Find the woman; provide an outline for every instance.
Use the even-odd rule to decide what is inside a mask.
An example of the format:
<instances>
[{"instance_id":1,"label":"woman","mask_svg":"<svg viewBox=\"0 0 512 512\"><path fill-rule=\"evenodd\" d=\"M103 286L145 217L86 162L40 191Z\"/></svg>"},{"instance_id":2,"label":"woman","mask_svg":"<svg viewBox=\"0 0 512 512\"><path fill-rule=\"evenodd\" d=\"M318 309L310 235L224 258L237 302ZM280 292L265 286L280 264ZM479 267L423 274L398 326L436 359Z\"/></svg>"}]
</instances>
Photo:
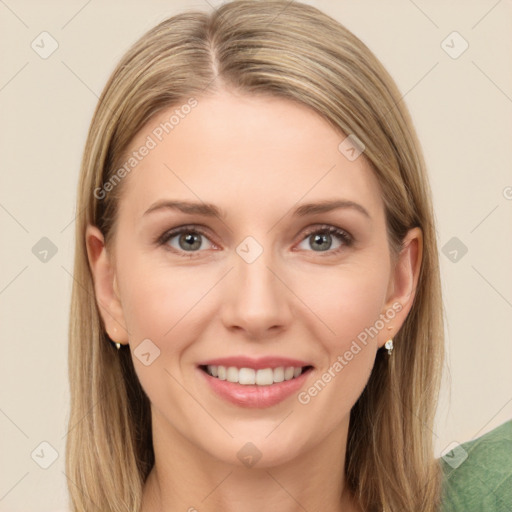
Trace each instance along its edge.
<instances>
[{"instance_id":1,"label":"woman","mask_svg":"<svg viewBox=\"0 0 512 512\"><path fill-rule=\"evenodd\" d=\"M92 121L83 159L78 191L75 263L70 332L71 429L67 447L67 472L74 510L130 511L225 510L436 511L441 505L443 468L433 456L432 430L443 358L443 318L434 217L424 161L409 114L392 79L368 48L344 27L315 8L296 2L238 1L223 5L215 13L187 12L164 21L141 38L121 60L104 89Z\"/></svg>"}]
</instances>

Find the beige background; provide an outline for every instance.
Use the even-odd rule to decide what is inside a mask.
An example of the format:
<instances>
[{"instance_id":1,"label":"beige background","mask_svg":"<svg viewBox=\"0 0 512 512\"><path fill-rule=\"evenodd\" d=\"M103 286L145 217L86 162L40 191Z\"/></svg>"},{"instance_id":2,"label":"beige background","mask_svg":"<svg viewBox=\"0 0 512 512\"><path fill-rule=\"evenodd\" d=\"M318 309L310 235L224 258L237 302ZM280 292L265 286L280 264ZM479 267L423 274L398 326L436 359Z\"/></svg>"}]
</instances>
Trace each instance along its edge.
<instances>
[{"instance_id":1,"label":"beige background","mask_svg":"<svg viewBox=\"0 0 512 512\"><path fill-rule=\"evenodd\" d=\"M1 360L0 413L0 511L66 511L64 455L68 408L66 356L68 311L72 278L74 201L79 165L87 130L98 97L114 65L132 42L161 20L185 8L210 9L221 2L189 1L56 1L1 0L0 4L1 62L0 72L1 142L0 224L2 237L0 275ZM440 254L444 295L448 357L442 397L435 428L436 456L440 456L451 443L474 439L512 417L511 327L512 309L512 137L512 4L510 0L450 1L309 1L346 25L374 51L395 78L411 111L425 151L433 190L440 249L454 236L468 248L468 253L455 262ZM49 32L60 47L44 60L30 46L43 30ZM455 30L470 44L457 59L450 57L440 44ZM42 237L48 237L59 251L44 264L31 251ZM50 462L51 450L43 441L55 448L57 460L46 470L37 463ZM462 40L448 38L453 52L461 48Z\"/></svg>"}]
</instances>

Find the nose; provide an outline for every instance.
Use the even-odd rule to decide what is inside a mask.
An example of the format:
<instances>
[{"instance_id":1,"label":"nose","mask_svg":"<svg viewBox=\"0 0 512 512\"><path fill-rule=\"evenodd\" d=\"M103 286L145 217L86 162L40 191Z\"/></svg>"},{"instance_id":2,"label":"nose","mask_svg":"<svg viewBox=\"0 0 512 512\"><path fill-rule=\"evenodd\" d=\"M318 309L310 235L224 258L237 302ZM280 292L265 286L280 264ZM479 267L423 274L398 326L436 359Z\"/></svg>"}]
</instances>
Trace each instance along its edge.
<instances>
[{"instance_id":1,"label":"nose","mask_svg":"<svg viewBox=\"0 0 512 512\"><path fill-rule=\"evenodd\" d=\"M266 250L254 261L249 263L237 254L234 255L234 267L227 277L224 290L222 309L222 320L225 327L232 331L243 331L246 337L257 341L275 336L279 332L287 328L293 318L290 307L289 299L293 296L285 284L286 280L272 260L270 250Z\"/></svg>"}]
</instances>

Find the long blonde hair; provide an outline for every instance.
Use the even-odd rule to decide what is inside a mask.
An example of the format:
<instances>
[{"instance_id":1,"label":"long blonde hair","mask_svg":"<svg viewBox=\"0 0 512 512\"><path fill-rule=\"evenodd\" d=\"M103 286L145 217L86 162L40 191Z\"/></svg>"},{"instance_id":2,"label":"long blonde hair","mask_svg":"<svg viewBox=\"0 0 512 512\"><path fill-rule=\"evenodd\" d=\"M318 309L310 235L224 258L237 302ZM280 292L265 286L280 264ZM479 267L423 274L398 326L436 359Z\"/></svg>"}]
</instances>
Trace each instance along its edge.
<instances>
[{"instance_id":1,"label":"long blonde hair","mask_svg":"<svg viewBox=\"0 0 512 512\"><path fill-rule=\"evenodd\" d=\"M443 312L436 235L430 189L422 153L410 116L391 77L370 50L340 23L315 8L296 1L241 0L228 3L211 13L188 11L165 20L142 36L126 53L109 78L93 116L83 156L77 196L76 243L69 334L69 368L71 407L66 452L66 472L74 511L132 512L140 509L143 484L154 463L149 402L136 377L129 350L116 351L106 334L95 298L85 241L86 225L91 224L101 228L108 248L114 235L117 209L123 188L122 181L103 197L94 191L111 180L134 136L157 112L226 87L248 94L269 94L308 105L344 134L352 134L365 144L364 154L372 166L384 199L389 244L392 255L398 254L404 236L411 227L419 226L423 233L423 255L416 295L411 311L396 338L392 357L379 351L367 386L351 411L345 466L347 484L365 511L412 511L433 512L438 509L441 489L441 469L434 457L432 433L444 354Z\"/></svg>"}]
</instances>

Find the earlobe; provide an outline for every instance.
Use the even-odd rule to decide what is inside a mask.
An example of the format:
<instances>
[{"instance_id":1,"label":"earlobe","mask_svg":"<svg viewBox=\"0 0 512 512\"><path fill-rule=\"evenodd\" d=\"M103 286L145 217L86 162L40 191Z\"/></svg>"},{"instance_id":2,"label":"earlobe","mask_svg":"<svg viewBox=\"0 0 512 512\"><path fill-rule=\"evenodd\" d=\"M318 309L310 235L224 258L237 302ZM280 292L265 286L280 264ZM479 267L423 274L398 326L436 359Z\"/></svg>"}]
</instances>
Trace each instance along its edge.
<instances>
[{"instance_id":1,"label":"earlobe","mask_svg":"<svg viewBox=\"0 0 512 512\"><path fill-rule=\"evenodd\" d=\"M386 304L384 315L386 315L393 310L393 318L387 322L392 325L392 329L388 328L387 339L383 338L379 339L379 346L383 346L386 341L396 335L405 321L412 307L416 293L423 255L423 238L421 229L418 226L409 230L404 240L403 247L398 257L390 278L389 288L390 292ZM382 336L386 336L385 332Z\"/></svg>"},{"instance_id":2,"label":"earlobe","mask_svg":"<svg viewBox=\"0 0 512 512\"><path fill-rule=\"evenodd\" d=\"M101 232L96 226L88 225L86 231L86 245L89 262L93 277L96 301L106 330L108 335L112 341L124 344L128 344L128 338L115 273L108 253L104 244L104 238Z\"/></svg>"}]
</instances>

